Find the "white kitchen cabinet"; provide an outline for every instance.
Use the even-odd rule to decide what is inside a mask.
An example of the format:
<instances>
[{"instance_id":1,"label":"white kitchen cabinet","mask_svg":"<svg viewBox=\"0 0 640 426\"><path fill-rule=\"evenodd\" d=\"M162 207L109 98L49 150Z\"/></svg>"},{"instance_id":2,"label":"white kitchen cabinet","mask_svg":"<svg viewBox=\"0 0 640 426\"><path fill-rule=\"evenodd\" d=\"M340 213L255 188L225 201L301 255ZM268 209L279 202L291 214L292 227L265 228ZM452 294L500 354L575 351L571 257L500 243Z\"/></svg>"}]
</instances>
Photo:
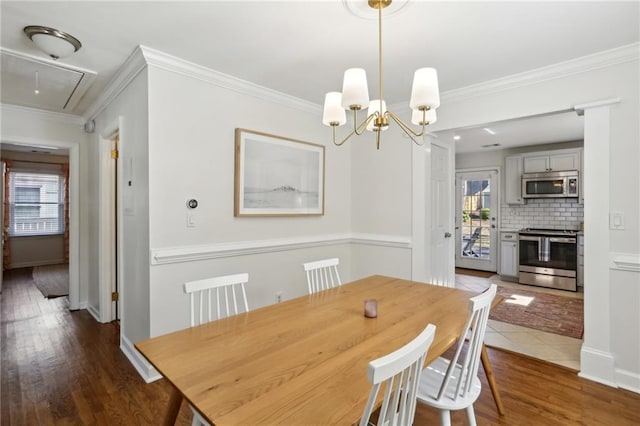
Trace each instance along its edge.
<instances>
[{"instance_id":1,"label":"white kitchen cabinet","mask_svg":"<svg viewBox=\"0 0 640 426\"><path fill-rule=\"evenodd\" d=\"M517 156L509 156L505 157L505 202L508 204L524 204L524 200L522 194L521 176L523 172L523 157L519 155Z\"/></svg>"},{"instance_id":2,"label":"white kitchen cabinet","mask_svg":"<svg viewBox=\"0 0 640 426\"><path fill-rule=\"evenodd\" d=\"M518 234L515 232L501 232L500 253L500 272L501 278L507 277L512 279L518 276L518 266L519 262L518 255Z\"/></svg>"},{"instance_id":3,"label":"white kitchen cabinet","mask_svg":"<svg viewBox=\"0 0 640 426\"><path fill-rule=\"evenodd\" d=\"M561 150L561 152L540 152L533 155L526 155L523 160L523 167L524 173L548 172L555 171L580 170L580 149L574 150Z\"/></svg>"},{"instance_id":4,"label":"white kitchen cabinet","mask_svg":"<svg viewBox=\"0 0 640 426\"><path fill-rule=\"evenodd\" d=\"M577 237L577 284L580 288L584 286L584 235L580 234Z\"/></svg>"}]
</instances>

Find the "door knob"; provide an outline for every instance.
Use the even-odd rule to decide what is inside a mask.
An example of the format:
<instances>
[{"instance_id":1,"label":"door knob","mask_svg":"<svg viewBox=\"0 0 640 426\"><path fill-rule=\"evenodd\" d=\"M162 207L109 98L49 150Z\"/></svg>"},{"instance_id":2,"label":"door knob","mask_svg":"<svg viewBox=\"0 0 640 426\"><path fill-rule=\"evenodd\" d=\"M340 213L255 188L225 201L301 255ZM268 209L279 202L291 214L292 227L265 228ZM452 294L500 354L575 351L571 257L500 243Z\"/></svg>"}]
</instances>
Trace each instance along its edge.
<instances>
[{"instance_id":1,"label":"door knob","mask_svg":"<svg viewBox=\"0 0 640 426\"><path fill-rule=\"evenodd\" d=\"M453 235L449 232L445 232L444 236L445 238L449 238Z\"/></svg>"}]
</instances>

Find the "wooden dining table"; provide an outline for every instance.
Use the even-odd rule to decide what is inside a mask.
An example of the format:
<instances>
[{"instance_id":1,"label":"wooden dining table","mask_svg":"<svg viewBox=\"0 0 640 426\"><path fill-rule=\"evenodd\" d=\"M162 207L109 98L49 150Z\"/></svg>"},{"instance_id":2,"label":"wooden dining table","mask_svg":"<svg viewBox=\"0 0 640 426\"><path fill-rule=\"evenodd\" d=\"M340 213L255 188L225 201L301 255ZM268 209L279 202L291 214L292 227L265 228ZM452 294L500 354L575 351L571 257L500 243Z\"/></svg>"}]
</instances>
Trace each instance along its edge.
<instances>
[{"instance_id":1,"label":"wooden dining table","mask_svg":"<svg viewBox=\"0 0 640 426\"><path fill-rule=\"evenodd\" d=\"M469 298L475 294L462 290L376 275L362 279L328 290L250 311L246 313L138 342L135 348L174 386L164 422L174 424L183 397L214 425L241 425L357 424L361 416L372 385L366 378L368 362L401 347L413 339L430 323L436 325L435 337L425 360L425 366L445 352L459 337L469 313ZM377 318L364 317L364 301L370 299L377 300Z\"/></svg>"}]
</instances>

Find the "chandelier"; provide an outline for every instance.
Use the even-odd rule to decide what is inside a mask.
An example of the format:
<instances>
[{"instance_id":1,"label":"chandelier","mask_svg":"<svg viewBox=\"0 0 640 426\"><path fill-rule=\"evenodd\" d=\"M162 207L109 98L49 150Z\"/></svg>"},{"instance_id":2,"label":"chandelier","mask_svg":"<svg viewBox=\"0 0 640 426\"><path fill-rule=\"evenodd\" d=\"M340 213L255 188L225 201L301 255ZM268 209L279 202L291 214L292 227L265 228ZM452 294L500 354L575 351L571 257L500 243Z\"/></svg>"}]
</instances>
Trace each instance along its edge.
<instances>
[{"instance_id":1,"label":"chandelier","mask_svg":"<svg viewBox=\"0 0 640 426\"><path fill-rule=\"evenodd\" d=\"M415 139L423 136L427 125L435 123L436 119L435 110L440 104L437 75L435 68L421 68L415 71L410 102L410 107L412 111L412 123L421 127L419 131L415 131L394 113L386 108L386 104L383 97L382 66L382 10L391 4L393 0L368 0L368 4L371 8L378 9L378 75L379 99L369 101L368 87L365 70L360 68L352 68L345 71L344 75L342 92L330 92L325 95L322 123L333 128L333 143L338 146L342 145L354 135L362 135L365 130L375 132L376 136L376 148L380 149L380 136L382 131L387 130L391 118L418 146L425 142ZM353 130L341 141L336 141L336 127L346 124L346 110L353 110ZM362 122L358 124L358 111L368 108L368 114Z\"/></svg>"}]
</instances>

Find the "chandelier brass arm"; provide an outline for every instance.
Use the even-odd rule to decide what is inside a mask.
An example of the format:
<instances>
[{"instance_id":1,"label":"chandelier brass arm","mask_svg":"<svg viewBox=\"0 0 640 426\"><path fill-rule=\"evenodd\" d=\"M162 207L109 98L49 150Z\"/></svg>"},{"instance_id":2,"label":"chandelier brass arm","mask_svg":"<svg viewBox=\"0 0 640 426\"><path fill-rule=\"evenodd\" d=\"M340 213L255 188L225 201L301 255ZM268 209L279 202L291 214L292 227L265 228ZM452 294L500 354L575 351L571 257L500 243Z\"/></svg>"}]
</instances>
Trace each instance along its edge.
<instances>
[{"instance_id":1,"label":"chandelier brass arm","mask_svg":"<svg viewBox=\"0 0 640 426\"><path fill-rule=\"evenodd\" d=\"M333 128L333 143L338 146L342 145L354 135L362 135L365 130L376 132L376 148L380 148L380 133L389 126L389 117L399 125L415 144L421 146L425 143L416 139L425 135L425 127L436 122L435 110L439 107L440 103L437 74L436 70L432 68L420 68L415 72L411 94L410 105L412 112L411 122L421 127L419 131L414 130L394 113L386 109L386 105L383 98L382 28L382 9L388 7L393 0L368 0L369 6L378 10L378 85L379 99L369 102L369 97L365 69L352 68L345 71L342 92L330 92L326 93L322 123ZM353 110L354 129L339 142L336 139L336 132L335 128L346 123L346 110ZM357 110L369 108L367 118L358 125Z\"/></svg>"},{"instance_id":2,"label":"chandelier brass arm","mask_svg":"<svg viewBox=\"0 0 640 426\"><path fill-rule=\"evenodd\" d=\"M357 125L357 110L354 109L354 128L339 144L336 140L336 128L340 125L337 123L331 125L333 132L333 141L334 145L339 146L343 145L346 141L350 139L354 134L359 136L363 134L366 129L366 127L376 116L376 114L372 114L367 117L360 125Z\"/></svg>"},{"instance_id":3,"label":"chandelier brass arm","mask_svg":"<svg viewBox=\"0 0 640 426\"><path fill-rule=\"evenodd\" d=\"M387 111L386 114L390 116L400 127L409 137L416 145L420 146L424 146L424 141L419 141L414 138L424 136L426 126L430 123L426 119L426 111L428 110L423 110L423 119L420 123L422 129L418 132L415 131L395 114L391 111Z\"/></svg>"}]
</instances>

